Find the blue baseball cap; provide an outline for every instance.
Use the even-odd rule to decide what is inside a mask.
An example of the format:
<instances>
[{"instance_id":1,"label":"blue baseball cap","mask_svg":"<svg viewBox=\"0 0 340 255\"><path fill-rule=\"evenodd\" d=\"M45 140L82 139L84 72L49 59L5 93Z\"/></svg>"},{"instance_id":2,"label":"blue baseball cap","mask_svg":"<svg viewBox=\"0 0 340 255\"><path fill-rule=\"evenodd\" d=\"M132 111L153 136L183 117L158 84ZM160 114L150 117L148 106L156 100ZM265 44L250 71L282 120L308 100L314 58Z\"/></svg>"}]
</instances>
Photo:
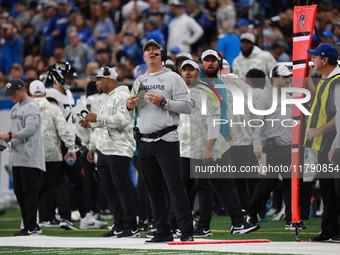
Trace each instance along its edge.
<instances>
[{"instance_id":1,"label":"blue baseball cap","mask_svg":"<svg viewBox=\"0 0 340 255\"><path fill-rule=\"evenodd\" d=\"M250 24L248 20L249 19L242 18L240 19L239 20L236 24L236 27L243 26L243 25L247 25L248 26Z\"/></svg>"},{"instance_id":2,"label":"blue baseball cap","mask_svg":"<svg viewBox=\"0 0 340 255\"><path fill-rule=\"evenodd\" d=\"M308 54L313 55L318 55L323 57L327 57L330 59L337 60L339 54L336 48L332 45L328 43L322 43L324 44L320 44L315 50L309 49L307 51Z\"/></svg>"},{"instance_id":3,"label":"blue baseball cap","mask_svg":"<svg viewBox=\"0 0 340 255\"><path fill-rule=\"evenodd\" d=\"M181 49L177 46L175 46L171 48L170 51L172 53L177 54L175 53L180 53L181 51Z\"/></svg>"},{"instance_id":4,"label":"blue baseball cap","mask_svg":"<svg viewBox=\"0 0 340 255\"><path fill-rule=\"evenodd\" d=\"M334 36L333 32L328 30L324 30L321 34L321 37L324 37L333 38Z\"/></svg>"}]
</instances>

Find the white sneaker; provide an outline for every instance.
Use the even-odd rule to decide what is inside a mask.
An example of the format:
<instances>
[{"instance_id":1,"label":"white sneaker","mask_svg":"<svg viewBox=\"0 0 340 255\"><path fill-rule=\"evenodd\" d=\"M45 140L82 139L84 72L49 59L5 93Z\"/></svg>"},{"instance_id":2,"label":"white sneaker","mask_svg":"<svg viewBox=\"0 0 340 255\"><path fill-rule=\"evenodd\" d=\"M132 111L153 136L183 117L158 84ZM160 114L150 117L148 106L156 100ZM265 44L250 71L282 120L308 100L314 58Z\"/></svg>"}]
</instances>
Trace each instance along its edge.
<instances>
[{"instance_id":1,"label":"white sneaker","mask_svg":"<svg viewBox=\"0 0 340 255\"><path fill-rule=\"evenodd\" d=\"M77 230L77 228L73 226L75 225L71 224L73 223L69 221L64 219L61 219L61 220L59 224L60 228L67 230Z\"/></svg>"},{"instance_id":2,"label":"white sneaker","mask_svg":"<svg viewBox=\"0 0 340 255\"><path fill-rule=\"evenodd\" d=\"M91 213L87 213L85 217L80 219L80 229L96 229L104 227L108 225L108 223L106 222L102 222L95 219Z\"/></svg>"},{"instance_id":3,"label":"white sneaker","mask_svg":"<svg viewBox=\"0 0 340 255\"><path fill-rule=\"evenodd\" d=\"M283 206L279 213L278 213L275 215L273 215L272 220L273 221L283 221L281 220L285 219L285 206Z\"/></svg>"}]
</instances>

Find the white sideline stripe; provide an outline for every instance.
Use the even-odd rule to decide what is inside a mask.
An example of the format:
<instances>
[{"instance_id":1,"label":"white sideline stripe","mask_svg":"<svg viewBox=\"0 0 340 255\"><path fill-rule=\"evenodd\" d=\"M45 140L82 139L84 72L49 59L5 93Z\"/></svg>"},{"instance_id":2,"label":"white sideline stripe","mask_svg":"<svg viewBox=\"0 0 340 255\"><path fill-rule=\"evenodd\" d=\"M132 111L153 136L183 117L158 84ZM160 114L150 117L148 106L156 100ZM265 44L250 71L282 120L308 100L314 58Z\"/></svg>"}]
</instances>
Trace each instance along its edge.
<instances>
[{"instance_id":1,"label":"white sideline stripe","mask_svg":"<svg viewBox=\"0 0 340 255\"><path fill-rule=\"evenodd\" d=\"M180 251L187 250L212 251L218 251L226 253L259 253L264 254L268 253L273 254L284 254L317 255L321 254L334 255L339 255L339 245L331 243L295 242L292 236L292 242L249 243L233 244L215 244L193 245L168 245L163 243L161 244L144 244L146 238L98 238L76 237L56 237L39 235L39 236L5 237L0 237L0 246L31 247L81 248L94 248L127 249L131 249L154 250L150 252L155 252L155 250L173 250ZM228 235L226 234L226 239L228 239ZM111 254L109 250L107 254Z\"/></svg>"},{"instance_id":2,"label":"white sideline stripe","mask_svg":"<svg viewBox=\"0 0 340 255\"><path fill-rule=\"evenodd\" d=\"M299 36L297 37L293 37L293 42L304 41L306 41L310 39L310 36Z\"/></svg>"}]
</instances>

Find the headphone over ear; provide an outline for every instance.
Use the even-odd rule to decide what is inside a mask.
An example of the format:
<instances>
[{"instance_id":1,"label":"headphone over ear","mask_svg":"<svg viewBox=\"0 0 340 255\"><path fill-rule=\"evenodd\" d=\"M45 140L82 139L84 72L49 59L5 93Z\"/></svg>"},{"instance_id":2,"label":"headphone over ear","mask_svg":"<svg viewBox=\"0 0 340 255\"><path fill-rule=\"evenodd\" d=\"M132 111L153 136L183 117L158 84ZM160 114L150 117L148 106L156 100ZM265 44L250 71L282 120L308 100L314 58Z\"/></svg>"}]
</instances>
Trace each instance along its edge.
<instances>
[{"instance_id":1,"label":"headphone over ear","mask_svg":"<svg viewBox=\"0 0 340 255\"><path fill-rule=\"evenodd\" d=\"M221 54L219 52L215 51L218 55L219 56L218 63L218 69L221 70L223 69L223 58ZM203 60L202 59L202 54L204 51L200 54L200 55L198 60L201 64Z\"/></svg>"}]
</instances>

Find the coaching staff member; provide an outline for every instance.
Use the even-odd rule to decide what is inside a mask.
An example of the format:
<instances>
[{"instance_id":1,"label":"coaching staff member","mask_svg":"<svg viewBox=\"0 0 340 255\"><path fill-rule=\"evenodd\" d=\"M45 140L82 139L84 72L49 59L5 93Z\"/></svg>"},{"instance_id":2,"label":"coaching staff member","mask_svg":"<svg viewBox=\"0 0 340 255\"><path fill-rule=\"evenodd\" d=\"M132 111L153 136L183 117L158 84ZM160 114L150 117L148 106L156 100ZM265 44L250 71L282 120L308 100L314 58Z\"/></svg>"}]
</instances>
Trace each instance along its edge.
<instances>
[{"instance_id":1,"label":"coaching staff member","mask_svg":"<svg viewBox=\"0 0 340 255\"><path fill-rule=\"evenodd\" d=\"M143 47L143 58L148 68L146 73L138 77L135 81L131 92L132 96L129 97L126 104L127 108L131 115L135 114L137 118L137 128L140 130L134 130L139 141L139 156L141 167L150 199L157 230L155 236L146 242L161 242L172 241L171 229L168 223L168 213L165 198L165 191L163 185L163 176L169 191L172 205L174 209L179 228L182 232L181 241L193 241L193 227L192 218L189 201L184 188L180 170L179 155L179 137L177 129L180 119L178 114L190 114L192 108L187 87L184 81L178 74L173 72L169 69L163 68L161 55L165 55L158 43L153 40L148 40Z\"/></svg>"},{"instance_id":2,"label":"coaching staff member","mask_svg":"<svg viewBox=\"0 0 340 255\"><path fill-rule=\"evenodd\" d=\"M38 184L39 174L41 170L45 171L45 164L42 144L41 127L41 114L39 106L35 103L34 99L30 98L26 92L24 86L24 82L20 79L12 79L7 85L6 95L10 97L15 104L11 110L11 131L7 134L0 133L0 138L7 142L11 141L11 145L13 149L11 153L11 158L13 169L13 174L14 192L17 198L21 211L24 228L15 236L23 236L41 234L41 230L37 223L38 189Z\"/></svg>"}]
</instances>

